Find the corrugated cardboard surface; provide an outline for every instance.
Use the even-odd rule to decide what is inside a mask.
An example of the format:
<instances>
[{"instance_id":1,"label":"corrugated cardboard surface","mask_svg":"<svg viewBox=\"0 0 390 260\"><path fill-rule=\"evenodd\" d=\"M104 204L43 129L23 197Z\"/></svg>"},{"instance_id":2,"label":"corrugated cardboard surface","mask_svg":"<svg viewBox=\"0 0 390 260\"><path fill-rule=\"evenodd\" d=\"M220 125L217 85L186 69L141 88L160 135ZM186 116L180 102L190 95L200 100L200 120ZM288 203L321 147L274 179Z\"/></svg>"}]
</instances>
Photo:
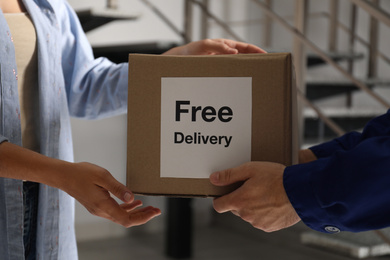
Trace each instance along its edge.
<instances>
[{"instance_id":1,"label":"corrugated cardboard surface","mask_svg":"<svg viewBox=\"0 0 390 260\"><path fill-rule=\"evenodd\" d=\"M211 185L208 179L166 178L160 178L160 155L161 77L252 77L252 134L251 161L271 161L288 165L292 164L297 152L293 144L296 138L293 123L295 116L294 106L296 95L294 90L291 57L290 53L274 53L272 54L213 55L199 56L171 56L130 54L129 59L128 124L127 179L127 185L135 194L179 196L218 196L231 191L235 187L228 187L222 188Z\"/></svg>"}]
</instances>

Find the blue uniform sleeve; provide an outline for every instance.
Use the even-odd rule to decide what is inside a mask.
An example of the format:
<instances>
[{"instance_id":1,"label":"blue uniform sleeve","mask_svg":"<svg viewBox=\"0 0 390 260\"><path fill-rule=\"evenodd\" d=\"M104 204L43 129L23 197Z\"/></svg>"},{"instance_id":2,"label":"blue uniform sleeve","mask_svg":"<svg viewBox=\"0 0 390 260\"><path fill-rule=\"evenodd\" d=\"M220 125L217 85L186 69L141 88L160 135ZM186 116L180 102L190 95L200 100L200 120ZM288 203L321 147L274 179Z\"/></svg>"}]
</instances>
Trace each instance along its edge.
<instances>
[{"instance_id":1,"label":"blue uniform sleeve","mask_svg":"<svg viewBox=\"0 0 390 260\"><path fill-rule=\"evenodd\" d=\"M346 135L323 147L318 147L324 150L318 160L304 164L290 166L285 169L284 176L284 186L291 203L304 223L312 229L323 232L347 231L356 232L383 228L390 226L390 220L388 216L390 212L390 172L390 116L389 111L384 115L376 118L367 124L361 135L357 138ZM329 152L324 148L329 148Z\"/></svg>"},{"instance_id":2,"label":"blue uniform sleeve","mask_svg":"<svg viewBox=\"0 0 390 260\"><path fill-rule=\"evenodd\" d=\"M327 157L331 155L336 151L340 150L344 150L345 151L350 149L358 144L361 138L361 133L355 132L351 132L344 135L343 136L332 140L318 145L310 147L310 150L315 154L317 158L322 158Z\"/></svg>"},{"instance_id":3,"label":"blue uniform sleeve","mask_svg":"<svg viewBox=\"0 0 390 260\"><path fill-rule=\"evenodd\" d=\"M105 58L94 59L92 49L81 26L77 16L72 8L64 1L58 13L62 35L62 64L70 114L75 117L93 119L121 114L127 112L128 63L116 64Z\"/></svg>"}]
</instances>

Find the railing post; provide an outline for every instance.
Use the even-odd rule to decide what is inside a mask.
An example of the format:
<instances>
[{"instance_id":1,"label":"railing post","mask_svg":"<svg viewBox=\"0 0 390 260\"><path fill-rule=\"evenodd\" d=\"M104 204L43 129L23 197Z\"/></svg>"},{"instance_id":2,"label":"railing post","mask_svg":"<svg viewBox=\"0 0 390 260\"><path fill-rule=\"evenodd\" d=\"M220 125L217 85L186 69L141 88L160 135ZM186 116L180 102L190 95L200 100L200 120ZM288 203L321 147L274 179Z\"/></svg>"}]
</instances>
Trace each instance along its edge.
<instances>
[{"instance_id":1,"label":"railing post","mask_svg":"<svg viewBox=\"0 0 390 260\"><path fill-rule=\"evenodd\" d=\"M356 5L352 3L351 6L350 16L349 35L349 53L352 54L354 53L356 28L357 18L357 7ZM348 60L348 71L352 76L354 73L354 61L352 58ZM346 97L346 105L348 108L352 107L352 94L351 92L347 92Z\"/></svg>"},{"instance_id":2,"label":"railing post","mask_svg":"<svg viewBox=\"0 0 390 260\"><path fill-rule=\"evenodd\" d=\"M357 7L356 5L352 3L351 5L350 22L349 28L350 26L349 35L349 52L352 54L354 52L355 42L356 37L355 36L356 32L357 14ZM350 74L353 74L354 68L354 63L353 59L350 59L348 62L348 70Z\"/></svg>"},{"instance_id":3,"label":"railing post","mask_svg":"<svg viewBox=\"0 0 390 260\"><path fill-rule=\"evenodd\" d=\"M107 0L106 5L107 8L110 9L118 9L118 1L116 0Z\"/></svg>"},{"instance_id":4,"label":"railing post","mask_svg":"<svg viewBox=\"0 0 390 260\"><path fill-rule=\"evenodd\" d=\"M305 80L306 70L306 56L305 47L303 43L298 39L294 36L293 50L294 64L296 75L296 81L297 87L304 96L306 92L306 84ZM304 35L306 31L306 20L308 9L308 4L309 4L307 0L296 0L295 19L295 28ZM300 135L299 137L299 144L302 144L304 135L304 124L303 111L304 105L302 102L298 102L297 113L298 111L298 126Z\"/></svg>"},{"instance_id":5,"label":"railing post","mask_svg":"<svg viewBox=\"0 0 390 260\"><path fill-rule=\"evenodd\" d=\"M370 21L370 35L369 40L369 56L368 73L367 77L369 78L373 78L377 76L377 62L378 42L378 33L379 23L377 19L373 16L371 14ZM374 5L379 8L379 0L372 0L373 5Z\"/></svg>"},{"instance_id":6,"label":"railing post","mask_svg":"<svg viewBox=\"0 0 390 260\"><path fill-rule=\"evenodd\" d=\"M209 33L208 26L208 16L201 8L201 36L200 34L201 39L205 39L208 38L208 31ZM205 8L208 9L209 5L209 0L202 0L202 3Z\"/></svg>"},{"instance_id":7,"label":"railing post","mask_svg":"<svg viewBox=\"0 0 390 260\"><path fill-rule=\"evenodd\" d=\"M228 24L231 19L231 1L229 0L224 0L222 5L222 9L221 16L223 20L224 21ZM228 31L223 31L223 38L228 38L229 36L227 32Z\"/></svg>"},{"instance_id":8,"label":"railing post","mask_svg":"<svg viewBox=\"0 0 390 260\"><path fill-rule=\"evenodd\" d=\"M329 23L330 21L329 28L328 36L329 38L328 47L329 51L333 52L337 51L338 29L337 31L338 25L338 17L339 9L338 0L330 0L330 18Z\"/></svg>"},{"instance_id":9,"label":"railing post","mask_svg":"<svg viewBox=\"0 0 390 260\"><path fill-rule=\"evenodd\" d=\"M264 32L263 30L264 47L266 48L270 47L272 43L272 18L267 15L265 15ZM271 10L272 8L272 0L266 0L265 3Z\"/></svg>"},{"instance_id":10,"label":"railing post","mask_svg":"<svg viewBox=\"0 0 390 260\"><path fill-rule=\"evenodd\" d=\"M193 8L192 1L190 0L185 0L184 5L184 39L185 43L188 43L192 41L192 32L193 27L192 26L193 14L192 10Z\"/></svg>"}]
</instances>

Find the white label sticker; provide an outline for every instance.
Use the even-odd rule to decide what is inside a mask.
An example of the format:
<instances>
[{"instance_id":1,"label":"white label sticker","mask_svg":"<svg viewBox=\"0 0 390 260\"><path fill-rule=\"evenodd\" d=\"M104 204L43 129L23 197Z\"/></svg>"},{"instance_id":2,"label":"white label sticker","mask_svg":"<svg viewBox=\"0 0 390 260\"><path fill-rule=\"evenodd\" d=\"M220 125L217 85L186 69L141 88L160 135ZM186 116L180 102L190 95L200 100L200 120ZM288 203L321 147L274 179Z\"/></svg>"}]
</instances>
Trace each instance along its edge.
<instances>
[{"instance_id":1,"label":"white label sticker","mask_svg":"<svg viewBox=\"0 0 390 260\"><path fill-rule=\"evenodd\" d=\"M161 134L160 173L161 177L186 178L208 178L211 173L215 171L237 166L251 160L251 135L252 113L252 77L221 77L199 78L182 78L162 78L161 85Z\"/></svg>"}]
</instances>

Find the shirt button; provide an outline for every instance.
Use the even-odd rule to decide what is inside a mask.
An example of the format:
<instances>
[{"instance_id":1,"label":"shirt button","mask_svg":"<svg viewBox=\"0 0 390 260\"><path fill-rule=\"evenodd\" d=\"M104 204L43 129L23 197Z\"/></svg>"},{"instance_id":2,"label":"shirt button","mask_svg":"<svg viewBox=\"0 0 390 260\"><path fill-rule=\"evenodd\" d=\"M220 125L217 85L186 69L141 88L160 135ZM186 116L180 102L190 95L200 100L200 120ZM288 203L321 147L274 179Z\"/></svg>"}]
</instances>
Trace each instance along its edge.
<instances>
[{"instance_id":1,"label":"shirt button","mask_svg":"<svg viewBox=\"0 0 390 260\"><path fill-rule=\"evenodd\" d=\"M333 234L341 232L340 231L340 229L334 226L327 226L324 228L326 232L331 233Z\"/></svg>"}]
</instances>

